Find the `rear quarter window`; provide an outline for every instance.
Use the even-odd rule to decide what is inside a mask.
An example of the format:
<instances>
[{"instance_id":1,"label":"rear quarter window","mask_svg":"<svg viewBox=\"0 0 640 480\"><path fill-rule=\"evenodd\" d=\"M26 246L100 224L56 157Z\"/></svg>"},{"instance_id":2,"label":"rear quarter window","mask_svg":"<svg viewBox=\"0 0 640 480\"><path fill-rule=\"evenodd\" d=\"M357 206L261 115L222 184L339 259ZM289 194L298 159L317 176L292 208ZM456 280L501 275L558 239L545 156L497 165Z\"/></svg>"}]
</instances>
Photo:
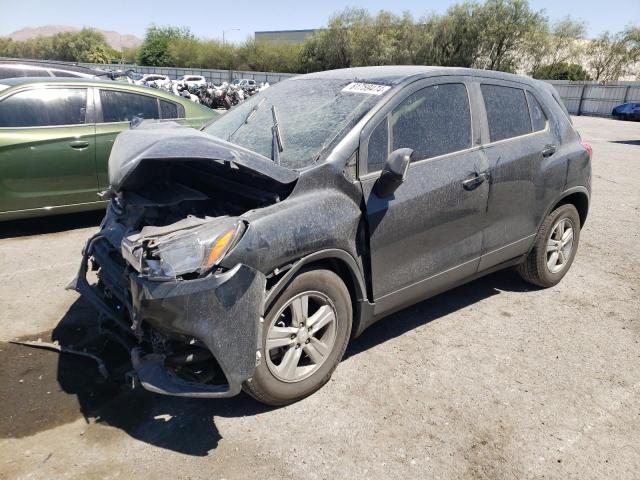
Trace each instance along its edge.
<instances>
[{"instance_id":1,"label":"rear quarter window","mask_svg":"<svg viewBox=\"0 0 640 480\"><path fill-rule=\"evenodd\" d=\"M162 119L170 119L185 118L184 107L175 103L163 100L160 100L160 104L161 116Z\"/></svg>"},{"instance_id":2,"label":"rear quarter window","mask_svg":"<svg viewBox=\"0 0 640 480\"><path fill-rule=\"evenodd\" d=\"M158 101L155 97L127 92L121 92L109 90L100 90L100 96L103 118L104 123L130 121L135 118L150 119L159 119Z\"/></svg>"},{"instance_id":3,"label":"rear quarter window","mask_svg":"<svg viewBox=\"0 0 640 480\"><path fill-rule=\"evenodd\" d=\"M547 124L547 117L542 107L536 97L530 92L526 92L531 118L532 126L534 132L541 131L545 129Z\"/></svg>"},{"instance_id":4,"label":"rear quarter window","mask_svg":"<svg viewBox=\"0 0 640 480\"><path fill-rule=\"evenodd\" d=\"M489 84L482 84L481 89L485 106L490 135L490 141L493 142L511 138L531 133L532 129L531 124L531 120L524 90L519 88L502 86Z\"/></svg>"}]
</instances>

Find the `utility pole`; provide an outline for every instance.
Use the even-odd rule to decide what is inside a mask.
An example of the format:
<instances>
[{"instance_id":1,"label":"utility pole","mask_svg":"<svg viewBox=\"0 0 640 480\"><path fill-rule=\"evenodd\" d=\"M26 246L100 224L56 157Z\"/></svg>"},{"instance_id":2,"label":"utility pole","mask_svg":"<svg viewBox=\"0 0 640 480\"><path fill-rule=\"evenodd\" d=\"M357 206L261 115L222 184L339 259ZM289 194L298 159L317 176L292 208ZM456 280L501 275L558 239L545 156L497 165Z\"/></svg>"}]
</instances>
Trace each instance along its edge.
<instances>
[{"instance_id":1,"label":"utility pole","mask_svg":"<svg viewBox=\"0 0 640 480\"><path fill-rule=\"evenodd\" d=\"M237 28L234 29L230 29L224 30L222 32L222 43L224 46L225 42L225 36L226 32L239 31L241 30Z\"/></svg>"}]
</instances>

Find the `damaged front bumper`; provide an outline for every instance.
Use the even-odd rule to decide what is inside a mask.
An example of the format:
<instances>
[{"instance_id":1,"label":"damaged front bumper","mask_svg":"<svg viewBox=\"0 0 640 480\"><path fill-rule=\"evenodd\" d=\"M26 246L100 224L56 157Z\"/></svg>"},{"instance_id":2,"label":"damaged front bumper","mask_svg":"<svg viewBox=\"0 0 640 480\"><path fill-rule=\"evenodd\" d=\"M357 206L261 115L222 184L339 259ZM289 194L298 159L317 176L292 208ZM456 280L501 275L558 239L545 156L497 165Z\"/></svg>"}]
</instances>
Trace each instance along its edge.
<instances>
[{"instance_id":1,"label":"damaged front bumper","mask_svg":"<svg viewBox=\"0 0 640 480\"><path fill-rule=\"evenodd\" d=\"M259 359L260 327L266 280L264 274L240 263L230 270L191 280L151 281L131 270L105 238L99 234L87 242L78 274L68 287L79 292L105 316L115 322L138 343L131 342L131 358L137 381L146 389L160 394L191 397L230 397L239 393L243 382L252 377ZM203 382L182 376L170 363L176 353L157 348L158 343L144 338L151 331L154 338L168 339L187 348L201 347L209 351L227 380L222 383ZM100 282L91 286L86 278L90 259L99 270ZM182 362L194 361L194 354L184 350Z\"/></svg>"}]
</instances>

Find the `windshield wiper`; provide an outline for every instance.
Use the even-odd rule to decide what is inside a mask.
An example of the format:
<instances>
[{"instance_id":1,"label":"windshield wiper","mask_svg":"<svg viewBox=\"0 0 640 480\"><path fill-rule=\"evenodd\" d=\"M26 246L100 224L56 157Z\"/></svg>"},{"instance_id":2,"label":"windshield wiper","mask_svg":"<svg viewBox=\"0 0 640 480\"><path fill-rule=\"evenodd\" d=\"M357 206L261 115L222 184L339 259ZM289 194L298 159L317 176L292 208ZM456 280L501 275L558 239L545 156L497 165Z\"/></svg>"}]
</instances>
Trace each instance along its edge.
<instances>
[{"instance_id":1,"label":"windshield wiper","mask_svg":"<svg viewBox=\"0 0 640 480\"><path fill-rule=\"evenodd\" d=\"M267 97L265 97L256 104L250 111L243 121L233 132L228 135L227 141L231 141L232 136L235 135L240 128L248 123L251 118L255 115L258 110L265 101Z\"/></svg>"},{"instance_id":2,"label":"windshield wiper","mask_svg":"<svg viewBox=\"0 0 640 480\"><path fill-rule=\"evenodd\" d=\"M280 154L284 149L281 132L280 129L275 104L271 108L273 120L273 124L271 128L272 132L272 159L276 164L280 165Z\"/></svg>"}]
</instances>

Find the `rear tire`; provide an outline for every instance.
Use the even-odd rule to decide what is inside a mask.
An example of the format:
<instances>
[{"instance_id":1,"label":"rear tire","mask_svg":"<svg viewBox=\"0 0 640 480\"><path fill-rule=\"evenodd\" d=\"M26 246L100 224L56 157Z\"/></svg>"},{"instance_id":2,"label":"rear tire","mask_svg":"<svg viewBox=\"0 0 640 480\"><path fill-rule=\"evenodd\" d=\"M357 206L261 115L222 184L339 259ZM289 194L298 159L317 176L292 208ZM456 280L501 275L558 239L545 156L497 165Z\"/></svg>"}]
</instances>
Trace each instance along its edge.
<instances>
[{"instance_id":1,"label":"rear tire","mask_svg":"<svg viewBox=\"0 0 640 480\"><path fill-rule=\"evenodd\" d=\"M284 290L265 316L262 336L261 359L253 377L243 384L244 391L260 402L275 406L287 405L314 393L326 383L342 358L349 340L352 326L352 307L348 289L338 275L328 270L309 270L299 274Z\"/></svg>"},{"instance_id":2,"label":"rear tire","mask_svg":"<svg viewBox=\"0 0 640 480\"><path fill-rule=\"evenodd\" d=\"M546 288L554 286L562 279L569 269L575 257L579 242L580 232L580 217L575 207L571 204L566 204L559 207L549 214L541 226L532 249L524 261L517 270L523 280L534 285Z\"/></svg>"}]
</instances>

